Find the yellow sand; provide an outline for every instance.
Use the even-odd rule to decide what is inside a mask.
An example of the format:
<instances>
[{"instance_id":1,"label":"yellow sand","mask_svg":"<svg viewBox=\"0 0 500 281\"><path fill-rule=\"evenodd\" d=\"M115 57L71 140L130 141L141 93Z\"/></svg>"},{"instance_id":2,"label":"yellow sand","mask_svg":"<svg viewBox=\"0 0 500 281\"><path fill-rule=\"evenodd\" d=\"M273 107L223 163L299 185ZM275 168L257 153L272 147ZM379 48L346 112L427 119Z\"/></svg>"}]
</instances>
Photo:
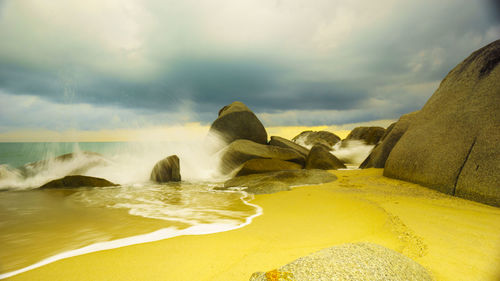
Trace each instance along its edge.
<instances>
[{"instance_id":1,"label":"yellow sand","mask_svg":"<svg viewBox=\"0 0 500 281\"><path fill-rule=\"evenodd\" d=\"M405 254L430 270L436 280L500 280L500 209L444 195L416 185L383 177L380 168L358 171L333 171L340 178L335 182L318 186L299 187L289 192L257 196L253 202L263 207L265 213L248 226L237 230L209 235L187 236L93 253L64 260L12 277L11 280L247 280L254 271L267 271L285 264L299 257L323 248L349 242L367 241L380 244Z\"/></svg>"}]
</instances>

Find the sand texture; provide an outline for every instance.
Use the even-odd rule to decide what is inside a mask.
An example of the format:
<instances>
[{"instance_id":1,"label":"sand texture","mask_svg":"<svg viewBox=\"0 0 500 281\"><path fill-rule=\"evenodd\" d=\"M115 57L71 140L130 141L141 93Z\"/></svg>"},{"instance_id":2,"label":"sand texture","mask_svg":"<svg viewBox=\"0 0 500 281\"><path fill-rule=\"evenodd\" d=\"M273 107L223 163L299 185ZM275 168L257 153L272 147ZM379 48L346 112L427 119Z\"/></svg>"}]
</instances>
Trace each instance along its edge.
<instances>
[{"instance_id":1,"label":"sand texture","mask_svg":"<svg viewBox=\"0 0 500 281\"><path fill-rule=\"evenodd\" d=\"M268 195L257 195L252 202L262 207L264 214L245 227L226 232L207 235L185 236L88 254L63 260L14 276L8 280L249 280L253 273L259 271L271 271L302 257L323 249L347 243L367 242L377 244L400 253L421 265L437 280L500 280L500 209L450 196L413 184L383 177L381 169L331 171L338 177L337 181L321 185L298 187L292 190Z\"/></svg>"}]
</instances>

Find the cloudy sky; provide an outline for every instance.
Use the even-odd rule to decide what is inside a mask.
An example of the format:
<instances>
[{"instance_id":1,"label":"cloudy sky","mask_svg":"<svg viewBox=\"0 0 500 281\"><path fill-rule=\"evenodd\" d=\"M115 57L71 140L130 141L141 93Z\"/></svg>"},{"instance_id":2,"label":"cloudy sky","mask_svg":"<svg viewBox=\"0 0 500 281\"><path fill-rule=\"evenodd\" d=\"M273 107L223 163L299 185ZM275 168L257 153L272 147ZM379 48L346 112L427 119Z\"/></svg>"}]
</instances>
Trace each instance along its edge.
<instances>
[{"instance_id":1,"label":"cloudy sky","mask_svg":"<svg viewBox=\"0 0 500 281\"><path fill-rule=\"evenodd\" d=\"M46 130L57 132L68 130L90 131L132 129L150 126L177 126L189 123L209 124L222 106L236 100L244 101L258 115L266 126L310 126L355 123L384 119L396 119L402 114L419 109L432 94L446 74L473 51L500 37L500 19L493 1L485 0L265 0L182 0L104 0L71 1L65 0L0 0L0 135L17 131Z\"/></svg>"}]
</instances>

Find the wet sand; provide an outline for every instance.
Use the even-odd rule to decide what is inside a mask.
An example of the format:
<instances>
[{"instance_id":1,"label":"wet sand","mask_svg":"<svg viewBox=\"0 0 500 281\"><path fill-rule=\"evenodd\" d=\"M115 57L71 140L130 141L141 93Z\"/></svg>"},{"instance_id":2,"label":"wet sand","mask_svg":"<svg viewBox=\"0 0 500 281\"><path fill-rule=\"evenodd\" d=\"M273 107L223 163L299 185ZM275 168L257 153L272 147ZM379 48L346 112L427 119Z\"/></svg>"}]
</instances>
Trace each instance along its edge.
<instances>
[{"instance_id":1,"label":"wet sand","mask_svg":"<svg viewBox=\"0 0 500 281\"><path fill-rule=\"evenodd\" d=\"M248 226L231 231L207 235L183 236L159 241L92 253L65 259L12 277L8 280L248 280L253 272L271 270L317 250L348 242L373 242L400 252L421 264L431 272L436 280L500 280L500 209L438 193L420 186L383 177L381 168L364 170L333 171L339 178L336 182L315 186L296 187L291 191L268 195L259 195L251 202L262 207L265 212Z\"/></svg>"}]
</instances>

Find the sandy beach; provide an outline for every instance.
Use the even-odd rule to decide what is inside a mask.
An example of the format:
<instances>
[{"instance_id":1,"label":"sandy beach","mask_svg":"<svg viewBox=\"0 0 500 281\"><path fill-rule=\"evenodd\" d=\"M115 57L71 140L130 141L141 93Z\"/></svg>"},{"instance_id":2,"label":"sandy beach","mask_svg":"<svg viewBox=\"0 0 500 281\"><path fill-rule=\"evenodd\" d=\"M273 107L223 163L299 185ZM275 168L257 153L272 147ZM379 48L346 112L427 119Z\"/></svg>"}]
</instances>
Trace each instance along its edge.
<instances>
[{"instance_id":1,"label":"sandy beach","mask_svg":"<svg viewBox=\"0 0 500 281\"><path fill-rule=\"evenodd\" d=\"M380 169L331 171L339 177L336 182L315 186L296 187L291 191L268 195L257 195L252 202L262 207L265 213L258 217L248 226L231 231L207 235L185 236L88 254L63 260L14 276L8 280L248 280L253 272L271 270L317 250L348 242L373 242L395 250L413 259L428 269L436 280L499 280L500 273L500 209L438 193L421 186L383 177Z\"/></svg>"}]
</instances>

